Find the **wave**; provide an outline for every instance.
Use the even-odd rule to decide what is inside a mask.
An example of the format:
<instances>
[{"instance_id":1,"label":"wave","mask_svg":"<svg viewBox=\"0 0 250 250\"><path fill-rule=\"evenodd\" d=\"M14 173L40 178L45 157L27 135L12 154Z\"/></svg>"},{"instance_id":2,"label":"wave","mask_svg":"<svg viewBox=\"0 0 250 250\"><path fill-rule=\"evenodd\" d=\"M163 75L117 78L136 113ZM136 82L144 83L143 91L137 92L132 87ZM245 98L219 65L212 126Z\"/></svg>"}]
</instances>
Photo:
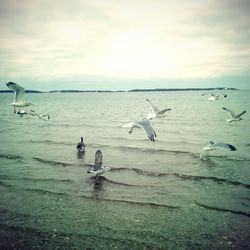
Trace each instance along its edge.
<instances>
[{"instance_id":1,"label":"wave","mask_svg":"<svg viewBox=\"0 0 250 250\"><path fill-rule=\"evenodd\" d=\"M117 182L109 179L103 176L99 176L99 177L97 180L94 176L92 177L91 178L95 184L102 184L104 181L109 183L118 185L127 186L143 187L154 187L151 185L144 185L132 184L121 182Z\"/></svg>"},{"instance_id":2,"label":"wave","mask_svg":"<svg viewBox=\"0 0 250 250\"><path fill-rule=\"evenodd\" d=\"M83 195L79 196L86 199L97 200L108 202L110 202L115 203L113 202L119 203L123 203L135 205L144 206L157 207L161 207L171 209L181 209L181 207L179 206L177 206L162 204L150 202L135 201L129 200L116 199L102 198L91 197Z\"/></svg>"},{"instance_id":3,"label":"wave","mask_svg":"<svg viewBox=\"0 0 250 250\"><path fill-rule=\"evenodd\" d=\"M49 164L49 165L58 166L58 165L61 166L65 167L75 165L71 163L60 162L58 161L48 160L36 157L34 157L32 158L42 163Z\"/></svg>"},{"instance_id":4,"label":"wave","mask_svg":"<svg viewBox=\"0 0 250 250\"><path fill-rule=\"evenodd\" d=\"M69 145L73 146L71 145L76 145L76 143L65 142L61 141L47 140L29 140L30 143L44 144L51 145L57 144L58 146L58 144L63 145Z\"/></svg>"},{"instance_id":5,"label":"wave","mask_svg":"<svg viewBox=\"0 0 250 250\"><path fill-rule=\"evenodd\" d=\"M22 159L22 157L17 155L5 154L0 154L0 158L3 158L15 160L18 159Z\"/></svg>"},{"instance_id":6,"label":"wave","mask_svg":"<svg viewBox=\"0 0 250 250\"><path fill-rule=\"evenodd\" d=\"M211 180L217 183L224 183L238 186L239 185L249 189L250 188L250 184L247 184L236 181L229 180L222 178L220 178L212 176L198 176L188 175L176 173L174 173L175 176L182 179L193 180Z\"/></svg>"},{"instance_id":7,"label":"wave","mask_svg":"<svg viewBox=\"0 0 250 250\"><path fill-rule=\"evenodd\" d=\"M18 176L12 176L4 175L0 175L0 179L5 180L20 180L36 182L51 182L55 183L57 182L62 183L60 182L67 183L73 183L73 180L69 179L63 179L47 178L49 179L45 178L34 178ZM0 184L1 186L1 182L0 180Z\"/></svg>"},{"instance_id":8,"label":"wave","mask_svg":"<svg viewBox=\"0 0 250 250\"><path fill-rule=\"evenodd\" d=\"M69 179L60 179L48 178L50 179L42 178L35 178L21 177L20 179L26 180L34 182L53 182L53 183L57 182L62 183L60 182L67 183L73 183L73 180Z\"/></svg>"},{"instance_id":9,"label":"wave","mask_svg":"<svg viewBox=\"0 0 250 250\"><path fill-rule=\"evenodd\" d=\"M207 209L214 210L220 212L228 212L240 215L244 215L245 216L250 217L250 213L245 212L241 211L232 210L230 209L222 208L214 207L203 204L196 202L197 205Z\"/></svg>"},{"instance_id":10,"label":"wave","mask_svg":"<svg viewBox=\"0 0 250 250\"><path fill-rule=\"evenodd\" d=\"M113 168L111 167L110 171L113 172L117 171L121 171L125 170L137 172L135 173L148 176L161 176L172 175L168 173L163 173L155 172L148 170L144 170L133 167L131 168L123 167L117 168Z\"/></svg>"},{"instance_id":11,"label":"wave","mask_svg":"<svg viewBox=\"0 0 250 250\"><path fill-rule=\"evenodd\" d=\"M163 173L155 172L148 170L144 170L133 167L130 168L126 167L120 167L118 168L110 167L110 171L112 172L121 171L133 171L137 173L137 174L149 176L161 176L172 175L168 173Z\"/></svg>"},{"instance_id":12,"label":"wave","mask_svg":"<svg viewBox=\"0 0 250 250\"><path fill-rule=\"evenodd\" d=\"M220 178L212 176L201 176L189 175L178 173L167 173L155 172L147 170L144 170L132 167L132 168L121 167L119 168L111 168L110 172L111 171L133 171L137 173L138 174L143 175L156 177L169 176L174 176L181 179L192 180L198 181L203 180L209 180L213 181L217 183L224 183L238 186L242 186L249 189L250 188L250 184L246 184L238 181L228 180L229 179Z\"/></svg>"},{"instance_id":13,"label":"wave","mask_svg":"<svg viewBox=\"0 0 250 250\"><path fill-rule=\"evenodd\" d=\"M26 188L23 190L28 191L44 194L42 195L48 195L63 196L67 196L69 195L63 192L58 192L50 191L42 189L30 188Z\"/></svg>"},{"instance_id":14,"label":"wave","mask_svg":"<svg viewBox=\"0 0 250 250\"><path fill-rule=\"evenodd\" d=\"M8 187L12 187L12 185L8 184L7 185L4 181L0 181L0 186Z\"/></svg>"},{"instance_id":15,"label":"wave","mask_svg":"<svg viewBox=\"0 0 250 250\"><path fill-rule=\"evenodd\" d=\"M79 197L90 200L95 200L107 202L118 203L123 203L135 205L144 206L157 207L161 207L171 209L181 209L181 207L179 206L177 206L162 204L150 202L146 202L127 200L118 199L100 198L83 195L80 195ZM44 195L63 196L70 196L69 194L62 192L57 192L41 189L31 188L27 188L23 190L39 193L40 193Z\"/></svg>"},{"instance_id":16,"label":"wave","mask_svg":"<svg viewBox=\"0 0 250 250\"><path fill-rule=\"evenodd\" d=\"M187 151L177 150L170 150L162 149L146 148L133 147L125 146L120 146L119 145L120 149L128 151L137 151L149 153L170 153L178 155L179 154L187 154L192 156L194 155L196 156L197 154Z\"/></svg>"},{"instance_id":17,"label":"wave","mask_svg":"<svg viewBox=\"0 0 250 250\"><path fill-rule=\"evenodd\" d=\"M189 155L194 158L200 158L201 153L197 152L193 152L180 150L174 150L149 148L136 147L126 146L112 145L106 144L100 143L102 144L90 143L85 145L87 146L85 147L97 148L95 147L102 148L110 148L133 152L138 152L154 154L162 154L167 153L177 155L181 155L181 154L185 155ZM247 158L235 156L219 155L215 155L209 154L207 158L215 158L233 161L239 162L240 161L250 161L250 158ZM48 140L31 140L28 142L35 143L43 143L49 145L54 145L54 144L58 145L75 146L76 144L77 143L60 141ZM9 157L15 157L17 156L13 156L9 155ZM121 139L119 136L119 140ZM9 158L12 159L14 158Z\"/></svg>"},{"instance_id":18,"label":"wave","mask_svg":"<svg viewBox=\"0 0 250 250\"><path fill-rule=\"evenodd\" d=\"M210 156L212 158L222 159L221 158L224 160L232 161L237 162L246 161L250 161L250 158L242 157L238 156L222 155L208 155L207 159L208 158L209 160Z\"/></svg>"}]
</instances>

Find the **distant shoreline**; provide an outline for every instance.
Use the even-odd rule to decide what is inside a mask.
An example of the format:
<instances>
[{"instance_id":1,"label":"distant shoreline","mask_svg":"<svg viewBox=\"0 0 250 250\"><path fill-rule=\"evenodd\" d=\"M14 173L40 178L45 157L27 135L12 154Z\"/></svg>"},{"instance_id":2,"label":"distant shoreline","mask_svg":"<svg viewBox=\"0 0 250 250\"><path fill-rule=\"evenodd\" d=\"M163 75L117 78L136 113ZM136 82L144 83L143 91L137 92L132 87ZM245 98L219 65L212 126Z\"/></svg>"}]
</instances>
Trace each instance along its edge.
<instances>
[{"instance_id":1,"label":"distant shoreline","mask_svg":"<svg viewBox=\"0 0 250 250\"><path fill-rule=\"evenodd\" d=\"M206 91L225 90L239 90L235 88L218 87L216 88L165 88L145 89L141 89L123 90L113 90L115 91L109 90L58 90L46 91L26 90L26 93L94 93L92 92L97 93L95 92L102 93L106 93L125 92L154 92L177 91ZM0 93L11 93L14 91L8 90L0 90Z\"/></svg>"}]
</instances>

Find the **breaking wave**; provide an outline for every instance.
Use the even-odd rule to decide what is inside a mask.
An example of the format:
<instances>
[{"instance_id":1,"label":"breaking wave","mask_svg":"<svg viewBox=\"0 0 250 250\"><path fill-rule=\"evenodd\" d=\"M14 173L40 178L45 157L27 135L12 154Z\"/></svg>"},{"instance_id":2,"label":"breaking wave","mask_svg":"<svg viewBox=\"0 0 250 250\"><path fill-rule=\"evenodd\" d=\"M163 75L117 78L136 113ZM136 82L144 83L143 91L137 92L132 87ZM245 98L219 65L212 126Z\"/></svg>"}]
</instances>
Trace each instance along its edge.
<instances>
[{"instance_id":1,"label":"breaking wave","mask_svg":"<svg viewBox=\"0 0 250 250\"><path fill-rule=\"evenodd\" d=\"M18 159L22 159L22 157L17 155L5 154L0 154L0 158L10 159L14 160Z\"/></svg>"},{"instance_id":2,"label":"breaking wave","mask_svg":"<svg viewBox=\"0 0 250 250\"><path fill-rule=\"evenodd\" d=\"M250 213L245 212L241 211L231 210L232 209L221 208L210 206L196 202L197 205L207 209L214 210L220 212L229 212L234 214L243 215L249 217L250 217Z\"/></svg>"},{"instance_id":3,"label":"breaking wave","mask_svg":"<svg viewBox=\"0 0 250 250\"><path fill-rule=\"evenodd\" d=\"M54 166L60 166L65 167L75 165L71 163L60 162L58 161L48 160L36 157L34 157L32 158L42 163L48 164Z\"/></svg>"}]
</instances>

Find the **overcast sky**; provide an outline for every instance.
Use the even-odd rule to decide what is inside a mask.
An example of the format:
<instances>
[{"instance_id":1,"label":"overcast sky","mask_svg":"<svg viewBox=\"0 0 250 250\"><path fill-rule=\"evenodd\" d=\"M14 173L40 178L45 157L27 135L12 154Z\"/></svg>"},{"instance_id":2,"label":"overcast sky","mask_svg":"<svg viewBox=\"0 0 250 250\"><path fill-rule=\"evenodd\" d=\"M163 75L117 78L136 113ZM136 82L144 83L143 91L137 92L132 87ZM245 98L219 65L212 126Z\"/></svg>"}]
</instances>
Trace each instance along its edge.
<instances>
[{"instance_id":1,"label":"overcast sky","mask_svg":"<svg viewBox=\"0 0 250 250\"><path fill-rule=\"evenodd\" d=\"M0 89L6 89L5 82L12 81L18 83L27 89L43 90L66 89L109 89L113 90L139 88L204 87L212 87L219 86L243 88L250 88L250 0L244 0L147 0L67 0L0 0Z\"/></svg>"}]
</instances>

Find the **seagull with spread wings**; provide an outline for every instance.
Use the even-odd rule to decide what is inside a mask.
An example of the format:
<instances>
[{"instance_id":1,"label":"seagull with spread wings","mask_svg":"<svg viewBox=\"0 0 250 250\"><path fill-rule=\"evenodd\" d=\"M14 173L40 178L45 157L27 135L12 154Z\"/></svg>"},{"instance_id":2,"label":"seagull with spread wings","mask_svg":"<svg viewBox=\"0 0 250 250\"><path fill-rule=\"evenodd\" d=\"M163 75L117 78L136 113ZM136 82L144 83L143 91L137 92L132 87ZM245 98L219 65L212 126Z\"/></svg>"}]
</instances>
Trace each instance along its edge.
<instances>
[{"instance_id":1,"label":"seagull with spread wings","mask_svg":"<svg viewBox=\"0 0 250 250\"><path fill-rule=\"evenodd\" d=\"M208 95L209 96L208 99L210 101L214 101L218 100L223 97L226 98L227 96L227 94L222 94L216 95L212 93L205 93L201 95L203 96Z\"/></svg>"},{"instance_id":2,"label":"seagull with spread wings","mask_svg":"<svg viewBox=\"0 0 250 250\"><path fill-rule=\"evenodd\" d=\"M155 105L148 99L145 100L149 103L149 104L151 108L152 112L148 113L147 115L147 119L160 118L164 117L166 116L166 112L169 111L170 111L172 110L168 108L162 109L160 109Z\"/></svg>"},{"instance_id":3,"label":"seagull with spread wings","mask_svg":"<svg viewBox=\"0 0 250 250\"><path fill-rule=\"evenodd\" d=\"M102 174L110 170L110 167L106 167L102 165L103 155L101 150L97 150L95 154L95 162L94 166L92 166L87 170L87 174L88 173L92 174L97 178Z\"/></svg>"},{"instance_id":4,"label":"seagull with spread wings","mask_svg":"<svg viewBox=\"0 0 250 250\"><path fill-rule=\"evenodd\" d=\"M216 143L210 140L207 145L202 148L203 151L209 151L217 149L222 149L231 151L235 151L237 150L236 147L230 144L222 142Z\"/></svg>"},{"instance_id":5,"label":"seagull with spread wings","mask_svg":"<svg viewBox=\"0 0 250 250\"><path fill-rule=\"evenodd\" d=\"M17 113L16 108L30 106L31 104L31 103L25 100L24 97L25 89L20 86L17 84L12 82L8 82L7 84L6 82L7 87L13 91L14 93L14 99L12 103L9 105L14 107L14 113Z\"/></svg>"},{"instance_id":6,"label":"seagull with spread wings","mask_svg":"<svg viewBox=\"0 0 250 250\"><path fill-rule=\"evenodd\" d=\"M230 119L227 119L227 122L239 121L242 120L241 116L247 112L245 111L244 111L236 115L237 114L233 113L235 112L227 108L223 107L221 108L226 111L226 113L227 111L230 117Z\"/></svg>"},{"instance_id":7,"label":"seagull with spread wings","mask_svg":"<svg viewBox=\"0 0 250 250\"><path fill-rule=\"evenodd\" d=\"M123 127L127 127L130 128L129 133L130 134L132 134L134 128L144 129L149 139L154 142L155 140L156 134L149 119L147 118L143 118L143 119L133 122L132 122L128 124L123 126Z\"/></svg>"}]
</instances>

